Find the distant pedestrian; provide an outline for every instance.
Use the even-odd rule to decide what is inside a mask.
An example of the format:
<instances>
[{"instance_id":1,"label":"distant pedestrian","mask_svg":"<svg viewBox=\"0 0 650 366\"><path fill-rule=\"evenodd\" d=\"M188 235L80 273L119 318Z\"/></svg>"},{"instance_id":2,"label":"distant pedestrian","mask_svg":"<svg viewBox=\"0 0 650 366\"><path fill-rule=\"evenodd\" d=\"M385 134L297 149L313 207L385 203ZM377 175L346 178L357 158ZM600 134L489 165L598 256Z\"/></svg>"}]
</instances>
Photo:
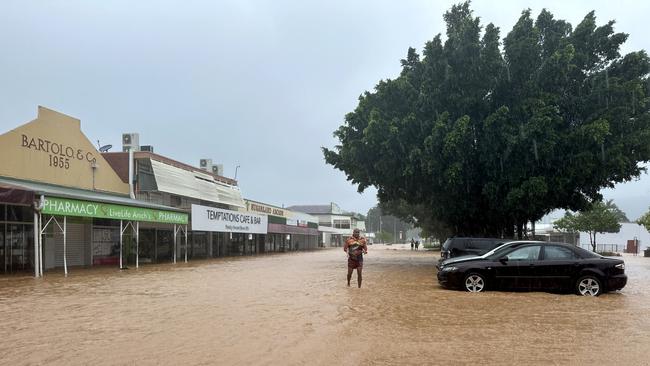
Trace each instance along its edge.
<instances>
[{"instance_id":1,"label":"distant pedestrian","mask_svg":"<svg viewBox=\"0 0 650 366\"><path fill-rule=\"evenodd\" d=\"M419 246L419 240L415 241L415 250L418 250Z\"/></svg>"},{"instance_id":2,"label":"distant pedestrian","mask_svg":"<svg viewBox=\"0 0 650 366\"><path fill-rule=\"evenodd\" d=\"M413 238L412 238L410 243L411 247L411 250L414 250L415 244L415 242Z\"/></svg>"}]
</instances>

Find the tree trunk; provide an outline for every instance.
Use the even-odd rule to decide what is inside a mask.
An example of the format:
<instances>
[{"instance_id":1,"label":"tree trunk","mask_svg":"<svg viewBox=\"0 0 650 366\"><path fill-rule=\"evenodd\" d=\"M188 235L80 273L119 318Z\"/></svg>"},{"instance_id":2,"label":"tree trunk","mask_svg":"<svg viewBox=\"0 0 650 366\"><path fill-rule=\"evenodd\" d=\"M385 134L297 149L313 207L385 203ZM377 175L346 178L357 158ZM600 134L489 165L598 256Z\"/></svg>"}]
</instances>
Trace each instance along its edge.
<instances>
[{"instance_id":1,"label":"tree trunk","mask_svg":"<svg viewBox=\"0 0 650 366\"><path fill-rule=\"evenodd\" d=\"M534 240L535 236L535 222L531 220L531 231L532 237Z\"/></svg>"},{"instance_id":2,"label":"tree trunk","mask_svg":"<svg viewBox=\"0 0 650 366\"><path fill-rule=\"evenodd\" d=\"M517 225L516 229L517 231L517 239L522 240L523 238L523 227L522 223L518 222Z\"/></svg>"}]
</instances>

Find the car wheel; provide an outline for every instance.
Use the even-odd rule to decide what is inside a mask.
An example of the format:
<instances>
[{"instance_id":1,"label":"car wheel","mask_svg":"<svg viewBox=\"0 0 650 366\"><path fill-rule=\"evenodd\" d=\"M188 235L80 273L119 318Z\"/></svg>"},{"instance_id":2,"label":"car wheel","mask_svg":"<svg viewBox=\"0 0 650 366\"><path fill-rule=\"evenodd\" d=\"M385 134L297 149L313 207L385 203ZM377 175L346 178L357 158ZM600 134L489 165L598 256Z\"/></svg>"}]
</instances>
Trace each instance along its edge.
<instances>
[{"instance_id":1,"label":"car wheel","mask_svg":"<svg viewBox=\"0 0 650 366\"><path fill-rule=\"evenodd\" d=\"M482 292L485 288L486 283L483 275L476 273L469 273L465 278L465 289L469 292Z\"/></svg>"},{"instance_id":2,"label":"car wheel","mask_svg":"<svg viewBox=\"0 0 650 366\"><path fill-rule=\"evenodd\" d=\"M582 296L597 296L601 294L603 290L601 282L598 278L592 275L588 275L579 278L576 284L576 289L578 294Z\"/></svg>"}]
</instances>

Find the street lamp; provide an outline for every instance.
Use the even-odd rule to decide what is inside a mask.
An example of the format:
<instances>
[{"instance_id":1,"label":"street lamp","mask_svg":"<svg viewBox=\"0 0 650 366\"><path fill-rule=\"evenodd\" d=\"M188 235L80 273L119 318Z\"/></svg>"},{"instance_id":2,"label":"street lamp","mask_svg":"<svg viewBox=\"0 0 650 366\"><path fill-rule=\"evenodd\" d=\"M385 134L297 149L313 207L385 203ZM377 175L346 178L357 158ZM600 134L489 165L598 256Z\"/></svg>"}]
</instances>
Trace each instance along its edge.
<instances>
[{"instance_id":1,"label":"street lamp","mask_svg":"<svg viewBox=\"0 0 650 366\"><path fill-rule=\"evenodd\" d=\"M240 165L237 165L236 168L235 173L234 180L237 180L237 174L238 170L240 167Z\"/></svg>"}]
</instances>

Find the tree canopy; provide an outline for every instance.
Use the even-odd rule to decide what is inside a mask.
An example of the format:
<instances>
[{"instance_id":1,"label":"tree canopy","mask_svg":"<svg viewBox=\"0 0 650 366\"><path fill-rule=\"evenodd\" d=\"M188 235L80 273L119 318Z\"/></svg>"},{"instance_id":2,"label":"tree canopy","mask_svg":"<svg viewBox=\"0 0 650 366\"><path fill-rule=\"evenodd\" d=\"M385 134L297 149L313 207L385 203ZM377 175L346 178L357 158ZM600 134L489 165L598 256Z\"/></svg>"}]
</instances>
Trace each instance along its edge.
<instances>
[{"instance_id":1,"label":"tree canopy","mask_svg":"<svg viewBox=\"0 0 650 366\"><path fill-rule=\"evenodd\" d=\"M382 231L391 233L391 240L395 239L399 239L399 232L403 233L402 239L404 239L407 231L412 228L411 223L403 221L394 215L387 214L385 210L378 206L376 206L368 210L366 217L366 229L370 232L378 232Z\"/></svg>"},{"instance_id":2,"label":"tree canopy","mask_svg":"<svg viewBox=\"0 0 650 366\"><path fill-rule=\"evenodd\" d=\"M623 211L614 203L612 199L608 199L605 203L606 208L610 211L613 212L616 218L617 222L622 223L629 223L630 221L627 217L624 211Z\"/></svg>"},{"instance_id":3,"label":"tree canopy","mask_svg":"<svg viewBox=\"0 0 650 366\"><path fill-rule=\"evenodd\" d=\"M361 192L371 185L377 187L379 201L388 206L405 208L420 226L432 232L472 235L512 236L516 227L520 235L526 222L538 220L553 209L560 208L576 211L587 208L591 202L601 200L600 190L639 176L643 169L639 163L650 161L650 84L648 79L650 60L644 50L622 56L619 51L628 35L615 32L613 20L598 26L594 12L589 12L576 27L544 10L534 20L529 9L523 12L511 31L501 41L500 30L491 23L483 27L466 2L452 7L443 17L447 25L446 40L439 34L426 43L421 57L414 48L409 48L399 77L379 81L374 90L360 95L358 106L345 116L345 123L334 132L340 143L332 149L323 148L326 162L343 171Z\"/></svg>"},{"instance_id":4,"label":"tree canopy","mask_svg":"<svg viewBox=\"0 0 650 366\"><path fill-rule=\"evenodd\" d=\"M650 208L647 212L638 219L637 222L639 225L643 225L646 229L646 230L650 231Z\"/></svg>"},{"instance_id":5,"label":"tree canopy","mask_svg":"<svg viewBox=\"0 0 650 366\"><path fill-rule=\"evenodd\" d=\"M593 251L596 251L596 233L615 233L620 231L621 225L619 220L620 216L618 212L611 205L611 200L606 203L597 202L592 205L590 209L586 210L575 215L567 211L564 217L558 220L554 224L554 228L569 232L585 232L589 234L591 244Z\"/></svg>"}]
</instances>

